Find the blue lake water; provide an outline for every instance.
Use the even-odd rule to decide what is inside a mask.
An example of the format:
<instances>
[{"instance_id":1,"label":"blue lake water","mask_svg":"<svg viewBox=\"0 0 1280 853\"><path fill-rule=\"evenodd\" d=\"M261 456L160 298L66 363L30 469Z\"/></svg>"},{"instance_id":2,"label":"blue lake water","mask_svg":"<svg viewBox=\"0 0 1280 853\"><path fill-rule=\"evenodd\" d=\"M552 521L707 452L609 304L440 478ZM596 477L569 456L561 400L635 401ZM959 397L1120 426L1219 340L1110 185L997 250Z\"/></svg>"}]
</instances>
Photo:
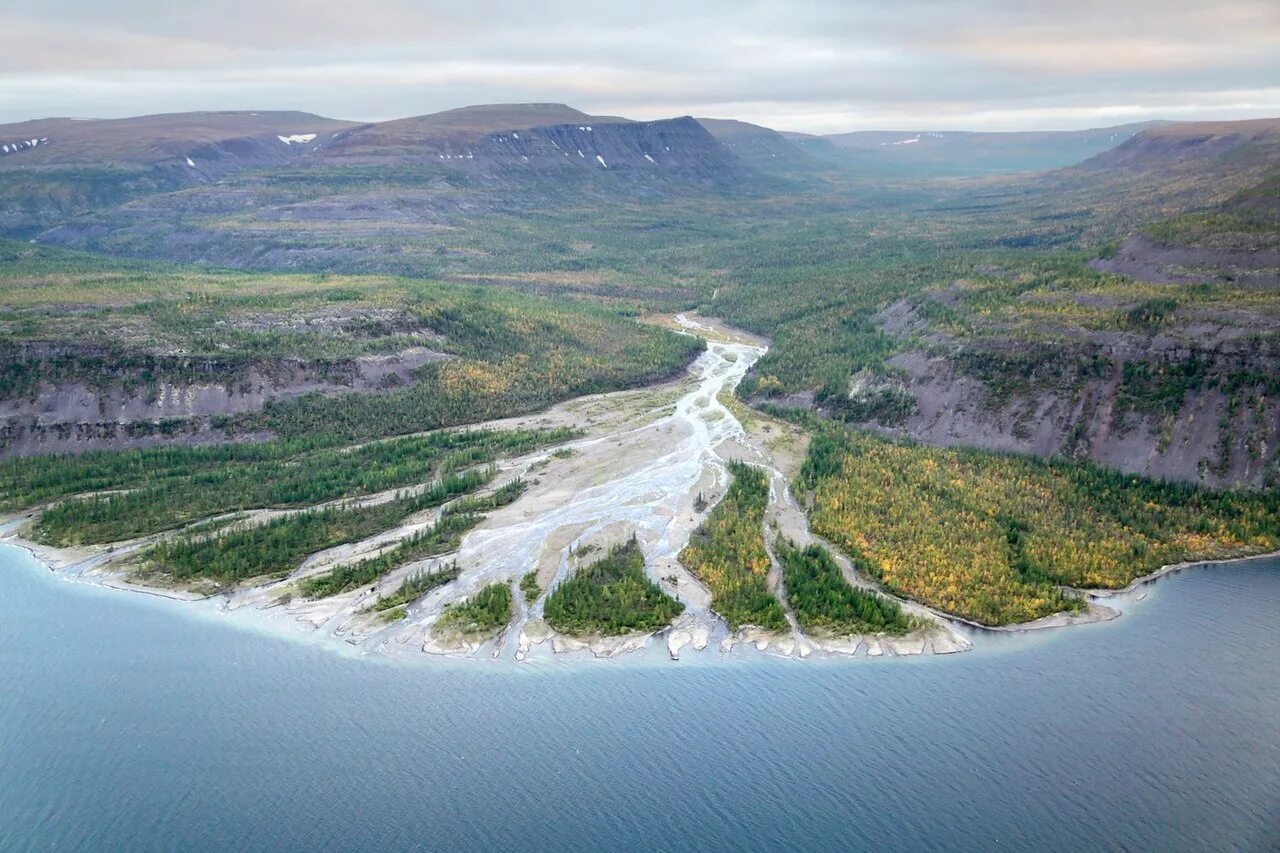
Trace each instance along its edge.
<instances>
[{"instance_id":1,"label":"blue lake water","mask_svg":"<svg viewBox=\"0 0 1280 853\"><path fill-rule=\"evenodd\" d=\"M910 850L1275 850L1280 834L1280 560L1261 560L1183 573L1160 581L1118 621L1029 637L991 637L970 654L910 660L792 661L770 659L669 661L412 664L363 659L193 616L174 602L68 582L12 547L0 549L0 850L412 849L665 850L833 849Z\"/></svg>"}]
</instances>

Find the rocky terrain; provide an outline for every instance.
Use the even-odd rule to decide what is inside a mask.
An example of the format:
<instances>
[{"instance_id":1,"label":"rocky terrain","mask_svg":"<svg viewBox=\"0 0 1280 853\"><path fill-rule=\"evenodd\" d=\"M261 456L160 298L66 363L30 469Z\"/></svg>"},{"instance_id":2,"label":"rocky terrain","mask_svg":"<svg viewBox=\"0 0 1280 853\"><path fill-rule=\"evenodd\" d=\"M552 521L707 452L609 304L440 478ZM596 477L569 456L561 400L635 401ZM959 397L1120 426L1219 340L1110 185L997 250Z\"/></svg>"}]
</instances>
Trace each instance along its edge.
<instances>
[{"instance_id":1,"label":"rocky terrain","mask_svg":"<svg viewBox=\"0 0 1280 853\"><path fill-rule=\"evenodd\" d=\"M423 117L297 134L306 122L278 123L287 133L219 141L200 148L181 134L153 148L175 153L147 168L80 186L81 178L55 169L0 171L0 203L9 198L9 233L45 243L109 253L242 268L360 272L372 269L405 272L419 270L414 244L480 216L499 214L531 215L545 209L673 197L751 186L761 175L691 117L645 122L588 115L561 105L531 104L469 108ZM97 156L89 144L84 157Z\"/></svg>"},{"instance_id":2,"label":"rocky terrain","mask_svg":"<svg viewBox=\"0 0 1280 853\"><path fill-rule=\"evenodd\" d=\"M310 393L346 393L354 391L391 391L413 383L416 369L450 356L421 346L383 355L368 355L340 361L317 362L294 358L269 358L246 362L220 362L217 358L163 357L121 357L100 347L64 345L54 347L25 345L0 347L11 364L27 363L47 374L51 364L74 362L82 364L115 363L114 369L98 369L82 374L66 370L58 380L38 382L26 393L10 396L0 402L0 457L148 446L160 443L207 443L231 438L219 425L226 416L260 411L267 403Z\"/></svg>"},{"instance_id":3,"label":"rocky terrain","mask_svg":"<svg viewBox=\"0 0 1280 853\"><path fill-rule=\"evenodd\" d=\"M1127 237L1121 245L1093 262L1093 268L1155 283L1186 284L1225 282L1262 288L1280 286L1280 176L1273 176L1255 185L1244 188L1221 204L1172 219L1153 223Z\"/></svg>"},{"instance_id":4,"label":"rocky terrain","mask_svg":"<svg viewBox=\"0 0 1280 853\"><path fill-rule=\"evenodd\" d=\"M1214 485L1260 485L1272 478L1278 429L1267 378L1276 374L1275 318L1267 295L1280 279L1280 249L1274 171L1280 167L1280 121L1133 125L1067 133L989 134L890 132L807 137L731 120L679 118L646 122L592 115L558 104L498 104L377 123L338 122L300 113L205 113L99 122L53 119L0 129L0 136L27 140L0 163L0 201L10 204L9 232L49 244L118 255L259 270L439 275L486 286L529 288L541 293L688 305L716 297L755 261L755 236L790 227L795 233L770 248L786 269L812 250L805 241L835 244L866 228L870 253L892 244L895 228L915 228L933 242L904 252L932 258L956 234L959 246L1033 252L1080 244L1093 250L1092 268L1154 286L1213 284L1227 290L1209 295L1070 281L1024 293L1013 283L996 319L975 301L971 328L950 328L937 317L967 306L967 284L939 276L914 294L885 293L869 326L895 340L885 376L849 377L850 394L915 400L910 416L864 420L930 442L1086 458L1129 471ZM211 413L231 414L309 391L392 387L411 378L401 368L313 367L286 359L238 368L234 380L54 385L9 403L11 447L61 449L77 433L100 435L132 417L203 431ZM910 162L917 174L1041 168L1093 154L1081 164L1031 178L896 184L888 191L868 181L884 171L872 161ZM811 383L771 389L772 401L826 408ZM827 348L862 347L858 333L832 331ZM855 273L832 292L854 300L863 285ZM793 311L822 311L827 297L813 293ZM76 177L84 169L120 172L109 181Z\"/></svg>"},{"instance_id":5,"label":"rocky terrain","mask_svg":"<svg viewBox=\"0 0 1280 853\"><path fill-rule=\"evenodd\" d=\"M53 118L0 126L0 139L9 140L0 156L0 235L31 236L72 217L155 193L172 191L217 181L243 170L287 164L350 123L299 112L205 112L162 115L112 120Z\"/></svg>"}]
</instances>

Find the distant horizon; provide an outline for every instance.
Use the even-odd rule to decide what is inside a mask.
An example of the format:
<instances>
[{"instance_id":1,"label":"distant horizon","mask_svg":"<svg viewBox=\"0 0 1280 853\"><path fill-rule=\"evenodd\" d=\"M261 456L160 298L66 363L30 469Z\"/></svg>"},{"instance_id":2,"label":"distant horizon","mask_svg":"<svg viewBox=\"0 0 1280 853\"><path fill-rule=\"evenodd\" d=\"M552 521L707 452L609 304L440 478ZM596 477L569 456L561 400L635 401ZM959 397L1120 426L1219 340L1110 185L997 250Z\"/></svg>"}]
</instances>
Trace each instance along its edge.
<instances>
[{"instance_id":1,"label":"distant horizon","mask_svg":"<svg viewBox=\"0 0 1280 853\"><path fill-rule=\"evenodd\" d=\"M1280 115L1280 4L1272 0L953 0L901 0L890 7L870 0L757 0L753 2L653 0L643 8L618 3L525 5L482 0L463 5L435 0L368 0L360 4L322 0L222 0L201 5L165 1L16 0L0 10L0 124L52 115L115 117L268 104L367 121L432 113L459 103L552 101L577 104L589 112L650 120L678 115L727 116L764 126L817 134L906 127L985 132L1086 129L1153 120L1239 120Z\"/></svg>"},{"instance_id":2,"label":"distant horizon","mask_svg":"<svg viewBox=\"0 0 1280 853\"><path fill-rule=\"evenodd\" d=\"M879 125L820 131L787 126L778 126L731 115L706 115L680 111L668 115L636 117L609 110L585 110L571 103L549 100L528 100L461 104L421 113L373 118L354 118L292 107L271 107L165 110L115 115L38 115L0 122L0 126L36 121L57 120L86 121L115 121L163 115L237 113L298 112L312 114L319 118L356 124L372 124L427 116L456 110L492 106L510 106L540 104L566 106L592 116L610 115L634 121L653 121L688 116L701 120L738 121L756 125L782 133L801 134L822 137L858 133L902 133L925 132L966 133L1021 133L1078 132L1109 129L1138 124L1201 123L1280 119L1280 109L1273 115L1234 116L1221 114L1192 118L1166 118L1160 116L1098 124L1083 124L1076 126L980 127L935 124L884 126Z\"/></svg>"}]
</instances>

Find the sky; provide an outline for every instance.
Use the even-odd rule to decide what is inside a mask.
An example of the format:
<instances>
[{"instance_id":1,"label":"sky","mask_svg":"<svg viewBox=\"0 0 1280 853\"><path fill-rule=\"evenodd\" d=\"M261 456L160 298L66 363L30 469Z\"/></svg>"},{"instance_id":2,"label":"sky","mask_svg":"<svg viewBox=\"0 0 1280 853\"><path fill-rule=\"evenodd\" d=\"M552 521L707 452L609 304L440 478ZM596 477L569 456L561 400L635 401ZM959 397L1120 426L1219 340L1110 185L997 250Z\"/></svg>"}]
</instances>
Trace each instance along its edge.
<instances>
[{"instance_id":1,"label":"sky","mask_svg":"<svg viewBox=\"0 0 1280 853\"><path fill-rule=\"evenodd\" d=\"M816 0L812 2L709 0L568 3L477 0L5 0L0 3L0 123L47 116L110 117L201 109L297 109L366 122L422 114L469 104L504 102L563 102L592 113L650 119L682 115L743 119L781 129L826 133L864 129L1059 129L1093 127L1153 119L1232 119L1280 115L1280 0L1021 0Z\"/></svg>"}]
</instances>

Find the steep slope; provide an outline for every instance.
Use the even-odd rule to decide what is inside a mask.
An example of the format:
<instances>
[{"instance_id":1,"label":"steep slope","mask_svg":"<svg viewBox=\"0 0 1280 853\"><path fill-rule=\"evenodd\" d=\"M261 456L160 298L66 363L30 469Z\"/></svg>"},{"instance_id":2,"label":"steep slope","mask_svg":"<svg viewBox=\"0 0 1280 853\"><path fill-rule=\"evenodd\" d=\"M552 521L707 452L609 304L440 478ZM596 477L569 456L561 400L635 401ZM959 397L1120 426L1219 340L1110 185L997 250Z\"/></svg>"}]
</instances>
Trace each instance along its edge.
<instances>
[{"instance_id":1,"label":"steep slope","mask_svg":"<svg viewBox=\"0 0 1280 853\"><path fill-rule=\"evenodd\" d=\"M1164 125L1146 129L1119 146L1075 166L1048 175L1032 190L1047 195L1067 196L1089 207L1094 220L1112 219L1123 226L1155 221L1197 210L1208 210L1227 201L1236 193L1257 184L1280 169L1280 118L1230 122L1201 122Z\"/></svg>"},{"instance_id":2,"label":"steep slope","mask_svg":"<svg viewBox=\"0 0 1280 853\"><path fill-rule=\"evenodd\" d=\"M215 154L223 147L249 140L274 143L265 150L295 153L337 131L353 124L301 112L201 112L166 114L120 119L88 119L52 118L0 126L0 140L38 140L38 144L24 149L6 151L0 145L0 169L77 165L90 166L150 167L175 161L185 164L185 158Z\"/></svg>"},{"instance_id":3,"label":"steep slope","mask_svg":"<svg viewBox=\"0 0 1280 853\"><path fill-rule=\"evenodd\" d=\"M313 160L330 166L369 165L442 165L483 181L605 170L644 182L677 178L716 184L742 175L736 159L722 152L701 124L688 117L640 123L614 116L592 116L562 104L499 104L467 107L429 115L360 126L335 135L332 141L313 153Z\"/></svg>"},{"instance_id":4,"label":"steep slope","mask_svg":"<svg viewBox=\"0 0 1280 853\"><path fill-rule=\"evenodd\" d=\"M795 141L773 129L735 120L699 118L698 122L718 141L746 163L758 169L774 171L810 170L822 165L821 161Z\"/></svg>"},{"instance_id":5,"label":"steep slope","mask_svg":"<svg viewBox=\"0 0 1280 853\"><path fill-rule=\"evenodd\" d=\"M1280 285L1280 173L1238 193L1224 203L1211 209L1153 223L1129 236L1119 247L1107 251L1090 265L1097 269L1156 283L1192 283L1226 281L1262 287Z\"/></svg>"},{"instance_id":6,"label":"steep slope","mask_svg":"<svg viewBox=\"0 0 1280 853\"><path fill-rule=\"evenodd\" d=\"M1145 172L1171 168L1189 167L1201 172L1208 170L1234 174L1273 162L1280 153L1280 118L1237 121L1179 123L1149 127L1121 144L1082 163L1080 169L1099 171L1122 170Z\"/></svg>"},{"instance_id":7,"label":"steep slope","mask_svg":"<svg viewBox=\"0 0 1280 853\"><path fill-rule=\"evenodd\" d=\"M146 197L123 205L103 204L101 211L49 229L38 237L43 242L115 254L212 263L241 268L363 272L371 270L418 273L434 264L441 233L477 216L497 213L527 215L548 209L729 190L752 183L756 173L690 117L644 122L589 116L562 105L532 104L468 108L430 116L348 128L307 146L285 163L268 164L230 179ZM510 127L509 122L555 120L561 123Z\"/></svg>"},{"instance_id":8,"label":"steep slope","mask_svg":"<svg viewBox=\"0 0 1280 853\"><path fill-rule=\"evenodd\" d=\"M501 104L469 106L426 115L356 126L341 134L325 150L323 156L347 158L366 157L372 160L393 157L425 157L464 151L485 135L540 126L627 122L621 117L592 116L563 104L530 104Z\"/></svg>"},{"instance_id":9,"label":"steep slope","mask_svg":"<svg viewBox=\"0 0 1280 853\"><path fill-rule=\"evenodd\" d=\"M1093 264L1094 268L1157 283L1191 283L1225 281L1262 286L1280 284L1280 118L1233 122L1206 122L1154 128L1064 174L1065 179L1115 189L1145 202L1145 226L1127 234L1121 245L1106 251Z\"/></svg>"},{"instance_id":10,"label":"steep slope","mask_svg":"<svg viewBox=\"0 0 1280 853\"><path fill-rule=\"evenodd\" d=\"M1223 281L1196 287L1149 284L1087 270L1081 256L1025 252L994 257L951 278L927 276L935 281L876 310L871 299L863 311L842 321L846 334L827 343L850 354L851 374L828 370L826 383L803 394L792 365L797 362L792 328L780 329L772 351L742 388L759 401L786 407L816 408L829 417L934 444L1091 460L1119 470L1166 479L1229 487L1267 487L1280 484L1280 415L1273 402L1280 388L1280 293ZM822 321L809 316L795 321L805 335Z\"/></svg>"}]
</instances>

